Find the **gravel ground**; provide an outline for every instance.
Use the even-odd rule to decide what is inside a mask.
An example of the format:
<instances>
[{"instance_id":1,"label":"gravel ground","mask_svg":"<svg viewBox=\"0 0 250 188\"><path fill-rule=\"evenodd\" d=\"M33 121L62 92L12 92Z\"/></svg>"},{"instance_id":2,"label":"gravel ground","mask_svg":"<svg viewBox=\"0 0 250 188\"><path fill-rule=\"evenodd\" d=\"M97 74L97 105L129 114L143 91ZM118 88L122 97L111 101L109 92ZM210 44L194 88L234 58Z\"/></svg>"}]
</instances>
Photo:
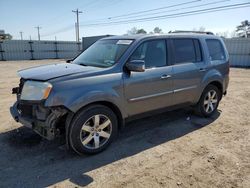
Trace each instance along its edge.
<instances>
[{"instance_id":1,"label":"gravel ground","mask_svg":"<svg viewBox=\"0 0 250 188\"><path fill-rule=\"evenodd\" d=\"M66 151L65 147L60 140L50 142L42 139L30 130L21 126L12 119L9 113L9 107L15 100L15 96L11 95L11 88L17 86L19 79L16 74L17 70L27 67L48 63L54 63L55 59L43 61L18 61L0 62L0 121L0 187L80 187L84 186L95 187L220 187L250 187L250 69L240 69L232 68L230 72L230 83L227 96L221 102L218 112L212 118L203 119L193 115L189 108L156 115L129 123L121 133L118 139L105 151L97 155L80 157Z\"/></svg>"}]
</instances>

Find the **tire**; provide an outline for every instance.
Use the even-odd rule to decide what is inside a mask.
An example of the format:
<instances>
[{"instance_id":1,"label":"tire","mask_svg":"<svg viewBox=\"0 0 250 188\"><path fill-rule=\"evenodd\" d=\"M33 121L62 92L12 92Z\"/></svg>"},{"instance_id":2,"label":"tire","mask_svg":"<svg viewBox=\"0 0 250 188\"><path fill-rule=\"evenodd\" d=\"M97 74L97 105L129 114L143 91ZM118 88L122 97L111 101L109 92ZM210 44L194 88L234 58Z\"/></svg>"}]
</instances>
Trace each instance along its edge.
<instances>
[{"instance_id":1,"label":"tire","mask_svg":"<svg viewBox=\"0 0 250 188\"><path fill-rule=\"evenodd\" d=\"M73 119L71 124L69 128L69 140L71 148L77 153L81 155L84 154L95 154L100 152L107 148L115 137L117 136L118 130L118 122L117 117L111 109L105 106L101 105L92 105L82 110L78 113L76 115Z\"/></svg>"},{"instance_id":2,"label":"tire","mask_svg":"<svg viewBox=\"0 0 250 188\"><path fill-rule=\"evenodd\" d=\"M204 90L200 98L200 99L195 108L196 108L195 110L198 115L205 117L211 117L216 111L218 106L221 99L222 94L220 90L214 85L208 85Z\"/></svg>"}]
</instances>

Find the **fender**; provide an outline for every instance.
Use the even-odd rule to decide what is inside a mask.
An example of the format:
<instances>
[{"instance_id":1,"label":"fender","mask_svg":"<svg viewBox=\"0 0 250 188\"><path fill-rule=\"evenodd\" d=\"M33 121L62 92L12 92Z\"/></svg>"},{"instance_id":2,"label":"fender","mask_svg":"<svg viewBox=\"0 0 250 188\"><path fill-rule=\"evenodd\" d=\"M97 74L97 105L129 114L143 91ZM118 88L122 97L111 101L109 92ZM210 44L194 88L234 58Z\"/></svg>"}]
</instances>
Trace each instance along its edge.
<instances>
[{"instance_id":1,"label":"fender","mask_svg":"<svg viewBox=\"0 0 250 188\"><path fill-rule=\"evenodd\" d=\"M45 106L49 107L62 106L63 106L73 113L75 113L82 108L92 103L99 102L107 102L112 104L117 107L120 111L123 118L127 117L127 114L124 109L125 109L124 106L122 98L124 98L123 93L123 88L119 81L110 87L109 86L104 84L105 83L96 85L96 87L83 85L80 86L78 85L71 88L69 84L55 87L53 92L51 93L49 97L45 102Z\"/></svg>"},{"instance_id":2,"label":"fender","mask_svg":"<svg viewBox=\"0 0 250 188\"><path fill-rule=\"evenodd\" d=\"M214 69L210 69L204 76L201 82L200 88L199 90L200 92L198 96L198 98L199 100L201 96L203 92L203 91L210 83L215 81L220 83L222 87L223 85L223 79L222 75L218 70Z\"/></svg>"},{"instance_id":3,"label":"fender","mask_svg":"<svg viewBox=\"0 0 250 188\"><path fill-rule=\"evenodd\" d=\"M208 71L205 75L202 80L202 85L204 90L206 86L210 83L214 81L216 81L220 83L222 86L223 84L223 77L221 73L217 70L216 69L212 69Z\"/></svg>"},{"instance_id":4,"label":"fender","mask_svg":"<svg viewBox=\"0 0 250 188\"><path fill-rule=\"evenodd\" d=\"M121 102L122 100L120 99L124 96L119 96L116 92L112 91L106 92L108 91L102 91L98 90L100 91L93 91L86 93L80 97L73 100L68 100L68 101L64 103L64 106L69 109L73 112L75 113L82 108L92 103L101 102L108 102L114 105L119 109L121 113L123 118L124 118L127 116L124 110L123 104Z\"/></svg>"}]
</instances>

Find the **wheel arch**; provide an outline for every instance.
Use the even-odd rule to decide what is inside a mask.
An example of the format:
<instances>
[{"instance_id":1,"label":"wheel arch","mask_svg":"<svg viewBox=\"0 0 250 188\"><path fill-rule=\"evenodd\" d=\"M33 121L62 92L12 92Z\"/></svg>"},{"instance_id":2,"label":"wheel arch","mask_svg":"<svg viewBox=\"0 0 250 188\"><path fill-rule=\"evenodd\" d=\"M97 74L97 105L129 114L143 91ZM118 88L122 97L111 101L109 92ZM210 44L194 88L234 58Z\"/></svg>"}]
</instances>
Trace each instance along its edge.
<instances>
[{"instance_id":1,"label":"wheel arch","mask_svg":"<svg viewBox=\"0 0 250 188\"><path fill-rule=\"evenodd\" d=\"M208 71L204 76L202 80L202 84L198 99L202 96L202 94L208 85L212 84L213 85L217 87L221 93L222 94L223 94L223 77L221 73L217 70L216 69L212 69ZM222 95L220 96L222 97Z\"/></svg>"},{"instance_id":2,"label":"wheel arch","mask_svg":"<svg viewBox=\"0 0 250 188\"><path fill-rule=\"evenodd\" d=\"M213 81L209 83L206 87L209 85L213 85L217 87L221 93L220 97L220 101L221 100L223 93L223 84L219 81Z\"/></svg>"},{"instance_id":3,"label":"wheel arch","mask_svg":"<svg viewBox=\"0 0 250 188\"><path fill-rule=\"evenodd\" d=\"M107 107L113 111L117 117L118 123L118 127L119 129L123 127L124 125L124 117L121 111L117 105L109 101L101 100L99 101L95 101L87 104L78 109L74 114L75 114L74 116L79 112L86 108L90 107L91 106L98 105L102 105Z\"/></svg>"}]
</instances>

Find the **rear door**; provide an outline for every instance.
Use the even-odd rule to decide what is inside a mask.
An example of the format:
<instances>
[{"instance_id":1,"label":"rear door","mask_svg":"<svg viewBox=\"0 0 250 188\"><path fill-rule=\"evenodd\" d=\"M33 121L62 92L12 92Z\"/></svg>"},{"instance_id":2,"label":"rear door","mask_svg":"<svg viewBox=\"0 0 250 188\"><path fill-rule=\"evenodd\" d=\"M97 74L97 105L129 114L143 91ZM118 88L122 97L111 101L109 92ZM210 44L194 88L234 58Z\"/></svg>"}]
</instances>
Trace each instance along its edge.
<instances>
[{"instance_id":1,"label":"rear door","mask_svg":"<svg viewBox=\"0 0 250 188\"><path fill-rule=\"evenodd\" d=\"M177 38L171 40L173 58L172 62L173 66L173 91L174 89L173 101L174 105L184 103L192 103L197 102L199 94L199 87L204 76L206 72L206 63L205 63L200 41L198 39L188 38Z\"/></svg>"},{"instance_id":2,"label":"rear door","mask_svg":"<svg viewBox=\"0 0 250 188\"><path fill-rule=\"evenodd\" d=\"M129 59L129 60L144 60L146 68L145 72L131 72L130 74L124 73L124 86L125 96L127 104L127 110L129 115L133 115L169 106L171 105L172 101L173 88L172 71L172 66L168 66L168 57L166 41L167 40L161 39L146 41L139 46L133 53Z\"/></svg>"}]
</instances>

